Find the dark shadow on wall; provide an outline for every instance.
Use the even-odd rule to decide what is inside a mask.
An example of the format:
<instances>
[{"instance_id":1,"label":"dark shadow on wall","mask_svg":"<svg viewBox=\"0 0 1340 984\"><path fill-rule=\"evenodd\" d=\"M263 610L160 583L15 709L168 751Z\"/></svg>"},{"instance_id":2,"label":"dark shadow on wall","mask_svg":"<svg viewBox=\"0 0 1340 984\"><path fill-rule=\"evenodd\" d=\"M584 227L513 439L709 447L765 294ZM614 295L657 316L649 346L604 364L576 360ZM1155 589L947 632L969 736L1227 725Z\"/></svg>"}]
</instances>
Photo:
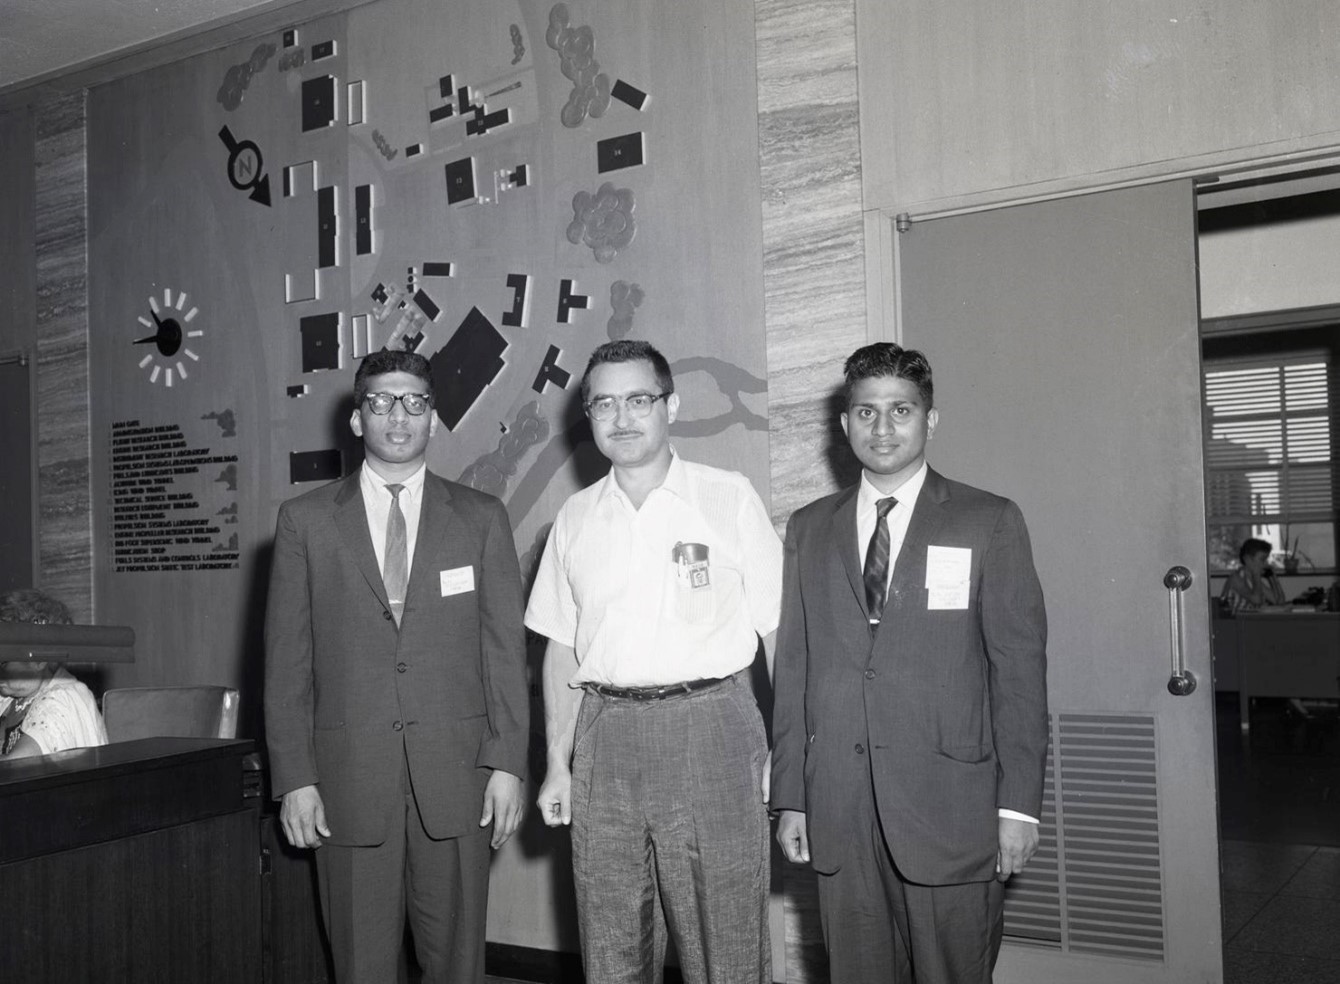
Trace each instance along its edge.
<instances>
[{"instance_id":1,"label":"dark shadow on wall","mask_svg":"<svg viewBox=\"0 0 1340 984\"><path fill-rule=\"evenodd\" d=\"M361 439L356 436L351 429L350 422L354 408L352 393L346 398L333 405L329 424L332 446L339 451L342 464L340 476L349 476L361 466L363 459L363 447ZM304 490L312 485L299 489L295 488L295 495Z\"/></svg>"},{"instance_id":2,"label":"dark shadow on wall","mask_svg":"<svg viewBox=\"0 0 1340 984\"><path fill-rule=\"evenodd\" d=\"M552 828L546 826L535 803L546 771L546 746L543 721L543 703L539 685L545 640L527 631L529 678L533 681L531 689L532 728L530 738L526 792L527 811L516 836L523 854L527 859L545 858L551 871L550 896L547 906L559 952L578 953L580 948L572 865L572 847L569 827L563 826Z\"/></svg>"},{"instance_id":3,"label":"dark shadow on wall","mask_svg":"<svg viewBox=\"0 0 1340 984\"><path fill-rule=\"evenodd\" d=\"M236 664L239 668L240 701L238 736L256 739L262 749L265 737L263 706L264 690L264 629L273 547L272 538L265 541L243 560L247 585L246 614ZM363 460L362 442L351 430L349 423L353 407L351 395L334 403L327 419L328 448L339 452L339 478L355 472ZM326 484L327 478L289 485L285 498L295 497ZM272 514L264 519L272 530L276 516ZM291 481L291 473L286 471L284 478Z\"/></svg>"},{"instance_id":4,"label":"dark shadow on wall","mask_svg":"<svg viewBox=\"0 0 1340 984\"><path fill-rule=\"evenodd\" d=\"M241 637L241 648L236 658L240 692L238 737L256 738L259 747L264 747L263 688L264 684L264 621L273 546L272 540L267 540L243 559L248 589L245 604L246 615Z\"/></svg>"},{"instance_id":5,"label":"dark shadow on wall","mask_svg":"<svg viewBox=\"0 0 1340 984\"><path fill-rule=\"evenodd\" d=\"M839 385L826 398L828 428L823 456L833 481L838 488L845 488L858 482L861 474L861 466L851 449L840 423L840 414L845 411L844 390Z\"/></svg>"}]
</instances>

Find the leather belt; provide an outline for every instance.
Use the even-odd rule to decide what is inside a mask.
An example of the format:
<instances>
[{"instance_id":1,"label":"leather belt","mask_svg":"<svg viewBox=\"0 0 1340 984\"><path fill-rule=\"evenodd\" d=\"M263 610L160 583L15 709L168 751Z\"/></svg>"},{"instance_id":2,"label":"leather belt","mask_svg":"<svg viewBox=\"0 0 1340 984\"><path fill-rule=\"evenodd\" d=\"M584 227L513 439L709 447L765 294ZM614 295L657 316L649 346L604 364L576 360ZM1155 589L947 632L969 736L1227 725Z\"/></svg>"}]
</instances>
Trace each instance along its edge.
<instances>
[{"instance_id":1,"label":"leather belt","mask_svg":"<svg viewBox=\"0 0 1340 984\"><path fill-rule=\"evenodd\" d=\"M618 687L595 683L585 683L585 689L605 697L640 701L655 701L702 691L718 686L734 678L732 677L695 680L657 686L631 687Z\"/></svg>"}]
</instances>

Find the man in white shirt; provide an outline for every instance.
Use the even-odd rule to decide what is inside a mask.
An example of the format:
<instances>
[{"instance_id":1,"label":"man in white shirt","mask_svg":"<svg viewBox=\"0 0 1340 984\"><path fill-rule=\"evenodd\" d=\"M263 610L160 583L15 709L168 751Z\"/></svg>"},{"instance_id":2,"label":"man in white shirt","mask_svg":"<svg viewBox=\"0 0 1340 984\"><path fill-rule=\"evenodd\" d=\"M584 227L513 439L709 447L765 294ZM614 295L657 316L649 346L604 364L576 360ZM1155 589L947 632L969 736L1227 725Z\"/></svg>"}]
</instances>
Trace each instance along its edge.
<instances>
[{"instance_id":1,"label":"man in white shirt","mask_svg":"<svg viewBox=\"0 0 1340 984\"><path fill-rule=\"evenodd\" d=\"M844 432L863 467L861 483L797 509L788 523L783 617L777 637L772 805L780 811L777 837L789 861L812 864L817 873L820 910L832 980L852 984L989 984L1003 929L1003 882L1024 867L1036 849L1048 735L1044 605L1023 518L1014 502L942 477L925 463L925 445L937 423L930 367L922 353L880 342L857 350L845 363Z\"/></svg>"},{"instance_id":2,"label":"man in white shirt","mask_svg":"<svg viewBox=\"0 0 1340 984\"><path fill-rule=\"evenodd\" d=\"M429 362L417 353L383 350L367 355L356 372L351 430L363 440L364 464L355 474L283 503L278 514L266 623L265 721L273 794L282 799L280 818L286 837L296 847L315 848L323 914L340 984L394 982L407 916L425 983L482 984L490 850L508 839L520 822L529 721L519 567L507 512L496 498L436 476L425 469L428 444L437 427Z\"/></svg>"},{"instance_id":3,"label":"man in white shirt","mask_svg":"<svg viewBox=\"0 0 1340 984\"><path fill-rule=\"evenodd\" d=\"M765 734L746 671L778 622L782 549L763 503L743 475L685 461L671 449L667 435L680 407L666 359L647 342L626 340L601 345L592 355L582 382L582 398L597 446L611 463L609 476L569 498L556 518L531 594L525 625L550 639L543 664L548 770L537 801L547 825L572 824L575 881L586 979L594 983L659 980L669 931L687 984L772 984L767 908L769 872Z\"/></svg>"}]
</instances>

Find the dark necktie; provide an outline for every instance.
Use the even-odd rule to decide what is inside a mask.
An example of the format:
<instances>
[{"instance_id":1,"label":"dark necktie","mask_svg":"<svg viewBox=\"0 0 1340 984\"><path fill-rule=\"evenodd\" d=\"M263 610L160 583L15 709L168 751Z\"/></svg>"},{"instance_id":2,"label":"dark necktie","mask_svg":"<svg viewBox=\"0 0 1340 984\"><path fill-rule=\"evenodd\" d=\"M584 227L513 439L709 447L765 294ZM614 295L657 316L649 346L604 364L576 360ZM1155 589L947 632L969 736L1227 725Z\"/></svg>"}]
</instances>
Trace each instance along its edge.
<instances>
[{"instance_id":1,"label":"dark necktie","mask_svg":"<svg viewBox=\"0 0 1340 984\"><path fill-rule=\"evenodd\" d=\"M400 484L388 484L386 488L393 498L388 515L383 576L384 585L397 626L401 624L408 579L407 540L406 520L400 506L398 497L405 487Z\"/></svg>"},{"instance_id":2,"label":"dark necktie","mask_svg":"<svg viewBox=\"0 0 1340 984\"><path fill-rule=\"evenodd\" d=\"M887 520L888 513L897 503L896 497L886 497L876 502L877 514L875 528L869 543L863 572L869 620L872 624L880 621L886 598L886 586L890 549L890 533Z\"/></svg>"}]
</instances>

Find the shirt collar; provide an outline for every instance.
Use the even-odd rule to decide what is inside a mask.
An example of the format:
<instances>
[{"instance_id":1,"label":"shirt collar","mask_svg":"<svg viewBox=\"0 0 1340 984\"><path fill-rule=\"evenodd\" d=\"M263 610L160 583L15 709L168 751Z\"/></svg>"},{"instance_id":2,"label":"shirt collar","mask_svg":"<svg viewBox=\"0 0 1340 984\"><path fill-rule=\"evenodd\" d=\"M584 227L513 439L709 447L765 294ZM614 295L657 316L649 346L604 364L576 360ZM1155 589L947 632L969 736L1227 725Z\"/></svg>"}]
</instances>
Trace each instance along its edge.
<instances>
[{"instance_id":1,"label":"shirt collar","mask_svg":"<svg viewBox=\"0 0 1340 984\"><path fill-rule=\"evenodd\" d=\"M681 499L689 499L689 480L687 470L683 461L671 445L671 460L667 473L660 486L654 491L663 490L672 494ZM615 498L620 498L627 502L629 498L619 485L612 467L604 479L597 495L597 500L601 502Z\"/></svg>"},{"instance_id":2,"label":"shirt collar","mask_svg":"<svg viewBox=\"0 0 1340 984\"><path fill-rule=\"evenodd\" d=\"M373 497L386 494L383 490L390 484L378 474L364 461L360 471L360 487L365 495L371 493ZM420 500L426 474L426 461L416 471L400 483L404 488L401 494L416 502Z\"/></svg>"},{"instance_id":3,"label":"shirt collar","mask_svg":"<svg viewBox=\"0 0 1340 984\"><path fill-rule=\"evenodd\" d=\"M891 495L895 497L900 507L905 506L909 509L914 508L928 473L928 464L923 460L919 469L897 489L891 493L886 493L875 487L863 469L859 487L857 507L859 511L873 511L878 501Z\"/></svg>"}]
</instances>

